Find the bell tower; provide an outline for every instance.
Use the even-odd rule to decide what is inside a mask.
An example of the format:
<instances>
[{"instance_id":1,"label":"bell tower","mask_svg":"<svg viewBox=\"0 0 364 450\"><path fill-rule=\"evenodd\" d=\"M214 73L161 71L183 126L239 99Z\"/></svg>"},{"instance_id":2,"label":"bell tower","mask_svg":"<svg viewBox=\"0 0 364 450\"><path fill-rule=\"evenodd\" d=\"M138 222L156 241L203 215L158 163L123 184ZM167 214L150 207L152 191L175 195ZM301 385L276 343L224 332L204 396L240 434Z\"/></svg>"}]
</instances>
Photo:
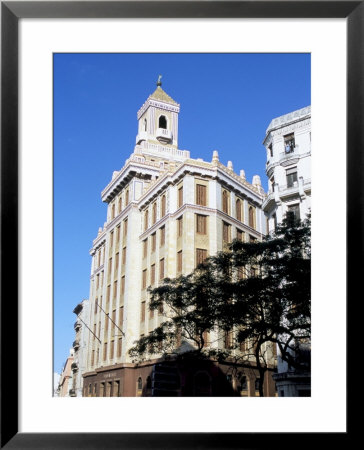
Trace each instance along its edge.
<instances>
[{"instance_id":1,"label":"bell tower","mask_svg":"<svg viewBox=\"0 0 364 450\"><path fill-rule=\"evenodd\" d=\"M138 133L136 139L136 145L150 144L154 144L178 148L178 117L180 109L180 105L171 98L161 87L161 75L158 76L157 87L153 94L151 94L143 105L139 110L137 114L138 124Z\"/></svg>"}]
</instances>

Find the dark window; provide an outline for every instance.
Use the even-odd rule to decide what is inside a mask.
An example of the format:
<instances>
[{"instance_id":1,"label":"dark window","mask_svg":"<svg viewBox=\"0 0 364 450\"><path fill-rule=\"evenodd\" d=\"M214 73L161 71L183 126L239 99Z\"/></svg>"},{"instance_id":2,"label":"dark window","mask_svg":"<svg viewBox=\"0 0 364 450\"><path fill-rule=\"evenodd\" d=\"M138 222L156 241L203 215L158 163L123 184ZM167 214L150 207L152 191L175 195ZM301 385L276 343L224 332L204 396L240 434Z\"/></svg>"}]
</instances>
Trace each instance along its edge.
<instances>
[{"instance_id":1,"label":"dark window","mask_svg":"<svg viewBox=\"0 0 364 450\"><path fill-rule=\"evenodd\" d=\"M286 175L287 183L287 187L293 187L295 183L297 183L298 178L297 177L297 168L295 168L287 170Z\"/></svg>"},{"instance_id":2,"label":"dark window","mask_svg":"<svg viewBox=\"0 0 364 450\"><path fill-rule=\"evenodd\" d=\"M295 145L294 133L292 133L285 136L284 137L284 147L285 153L290 153L294 151Z\"/></svg>"},{"instance_id":3,"label":"dark window","mask_svg":"<svg viewBox=\"0 0 364 450\"><path fill-rule=\"evenodd\" d=\"M137 386L138 390L142 390L142 379L140 376L138 379Z\"/></svg>"},{"instance_id":4,"label":"dark window","mask_svg":"<svg viewBox=\"0 0 364 450\"><path fill-rule=\"evenodd\" d=\"M159 128L161 128L166 129L167 127L167 122L166 117L162 115L162 116L159 117Z\"/></svg>"},{"instance_id":5,"label":"dark window","mask_svg":"<svg viewBox=\"0 0 364 450\"><path fill-rule=\"evenodd\" d=\"M294 205L288 206L287 215L287 219L291 221L296 221L300 220L300 209L299 204Z\"/></svg>"}]
</instances>

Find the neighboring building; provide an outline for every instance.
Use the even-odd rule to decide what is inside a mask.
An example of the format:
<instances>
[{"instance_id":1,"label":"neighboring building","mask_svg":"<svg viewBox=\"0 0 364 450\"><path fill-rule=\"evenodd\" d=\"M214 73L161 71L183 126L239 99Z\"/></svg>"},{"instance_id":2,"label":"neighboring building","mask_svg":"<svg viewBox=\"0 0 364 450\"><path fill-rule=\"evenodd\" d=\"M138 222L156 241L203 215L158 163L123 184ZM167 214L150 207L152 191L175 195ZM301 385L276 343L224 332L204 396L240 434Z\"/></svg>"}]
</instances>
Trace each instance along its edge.
<instances>
[{"instance_id":1,"label":"neighboring building","mask_svg":"<svg viewBox=\"0 0 364 450\"><path fill-rule=\"evenodd\" d=\"M269 181L269 192L262 206L267 217L268 231L273 231L277 225L290 213L294 218L304 220L311 211L311 107L309 106L272 120L268 128L263 142L267 151L266 173ZM310 396L310 344L307 343L305 349L300 349L304 359L301 370L293 369L278 356L278 373L274 376L279 396Z\"/></svg>"},{"instance_id":2,"label":"neighboring building","mask_svg":"<svg viewBox=\"0 0 364 450\"><path fill-rule=\"evenodd\" d=\"M291 214L298 218L305 219L311 208L311 106L304 108L279 117L272 120L267 129L263 144L266 148L267 153L266 172L269 182L269 189L268 194L262 205L269 224L269 231L274 230L276 224L281 222L287 214Z\"/></svg>"},{"instance_id":3,"label":"neighboring building","mask_svg":"<svg viewBox=\"0 0 364 450\"><path fill-rule=\"evenodd\" d=\"M162 321L162 315L149 312L147 287L156 287L165 278L189 273L208 256L226 248L228 242L235 238L247 241L260 240L267 233L266 220L262 207L265 196L259 176L254 176L252 184L247 181L243 170L237 175L230 160L226 166L221 163L217 151L213 152L212 161L190 158L190 151L178 149L178 119L180 105L164 92L159 81L157 88L138 111L138 132L134 151L120 171L115 171L110 182L102 192L102 200L108 204L107 221L99 231L91 249L92 261L90 291L90 315L86 371L84 375L84 396L130 396L153 395L153 381L162 373L179 378L173 395L220 395L231 390L242 395L256 396L256 371L252 369L241 370L239 378L235 379L229 374L229 366L221 364L213 367L196 367L194 372L182 374L178 366L167 367L156 360L135 366L127 352L135 341L152 330ZM265 395L276 395L271 375L266 375ZM218 346L230 345L226 339L218 339ZM223 381L217 387L212 382L220 377ZM210 342L221 336L213 335Z\"/></svg>"},{"instance_id":4,"label":"neighboring building","mask_svg":"<svg viewBox=\"0 0 364 450\"><path fill-rule=\"evenodd\" d=\"M66 361L61 374L59 382L58 391L58 395L56 396L63 397L67 397L71 396L73 387L73 376L71 367L73 363L74 359L74 349L70 349L70 354Z\"/></svg>"},{"instance_id":5,"label":"neighboring building","mask_svg":"<svg viewBox=\"0 0 364 450\"><path fill-rule=\"evenodd\" d=\"M82 397L83 391L83 379L82 374L86 371L87 348L89 331L86 325L89 320L89 301L86 299L79 303L73 311L77 315L77 319L74 325L76 335L73 344L74 356L74 360L71 366L73 374L73 380L72 389L70 393L70 396Z\"/></svg>"}]
</instances>

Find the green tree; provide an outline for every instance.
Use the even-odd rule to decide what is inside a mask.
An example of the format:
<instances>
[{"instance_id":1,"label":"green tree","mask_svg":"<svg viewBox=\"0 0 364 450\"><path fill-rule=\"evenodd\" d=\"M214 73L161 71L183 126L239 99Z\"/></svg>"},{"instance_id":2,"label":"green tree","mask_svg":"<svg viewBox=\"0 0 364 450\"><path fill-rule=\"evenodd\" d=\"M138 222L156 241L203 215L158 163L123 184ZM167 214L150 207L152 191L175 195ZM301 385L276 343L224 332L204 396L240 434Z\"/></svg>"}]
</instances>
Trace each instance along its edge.
<instances>
[{"instance_id":1,"label":"green tree","mask_svg":"<svg viewBox=\"0 0 364 450\"><path fill-rule=\"evenodd\" d=\"M272 348L278 345L282 359L294 367L299 367L300 361L299 354L303 344L310 340L310 220L298 222L288 218L278 227L273 235L260 242L247 243L236 240L230 245L230 250L209 258L189 275L171 279L165 279L162 285L150 291L150 309L158 311L164 319L159 326L148 335L136 342L130 353L136 359L141 359L162 353L166 356L177 353L181 340L186 338L192 345L192 351L196 357L206 357L227 361L233 365L237 363L252 364L259 370L259 393L263 396L264 377L272 358ZM231 338L228 346L220 345L218 350L215 342L206 343L206 333L212 331L221 340L229 333ZM238 351L243 345L244 351Z\"/></svg>"}]
</instances>

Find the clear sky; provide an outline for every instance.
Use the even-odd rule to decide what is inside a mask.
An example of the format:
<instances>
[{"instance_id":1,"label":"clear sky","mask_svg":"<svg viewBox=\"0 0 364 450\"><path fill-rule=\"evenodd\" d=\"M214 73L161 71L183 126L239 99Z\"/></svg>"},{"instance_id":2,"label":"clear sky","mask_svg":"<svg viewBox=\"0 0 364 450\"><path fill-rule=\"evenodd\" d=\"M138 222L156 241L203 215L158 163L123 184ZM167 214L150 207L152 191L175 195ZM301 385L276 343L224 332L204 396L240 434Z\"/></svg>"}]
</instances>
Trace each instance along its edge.
<instances>
[{"instance_id":1,"label":"clear sky","mask_svg":"<svg viewBox=\"0 0 364 450\"><path fill-rule=\"evenodd\" d=\"M179 118L179 148L191 151L191 157L211 161L213 150L218 150L220 160L224 165L231 159L236 173L244 168L248 182L256 174L260 175L263 187L267 190L267 179L265 173L266 152L262 144L266 129L273 118L307 106L311 103L310 54L213 54L54 54L54 371L61 371L75 337L73 325L76 319L72 311L78 303L89 296L89 286L91 262L89 251L100 227L106 220L107 205L101 202L101 192L111 179L113 171L121 169L134 148L137 131L137 111L155 89L158 75L162 74L162 87L181 107Z\"/></svg>"}]
</instances>

